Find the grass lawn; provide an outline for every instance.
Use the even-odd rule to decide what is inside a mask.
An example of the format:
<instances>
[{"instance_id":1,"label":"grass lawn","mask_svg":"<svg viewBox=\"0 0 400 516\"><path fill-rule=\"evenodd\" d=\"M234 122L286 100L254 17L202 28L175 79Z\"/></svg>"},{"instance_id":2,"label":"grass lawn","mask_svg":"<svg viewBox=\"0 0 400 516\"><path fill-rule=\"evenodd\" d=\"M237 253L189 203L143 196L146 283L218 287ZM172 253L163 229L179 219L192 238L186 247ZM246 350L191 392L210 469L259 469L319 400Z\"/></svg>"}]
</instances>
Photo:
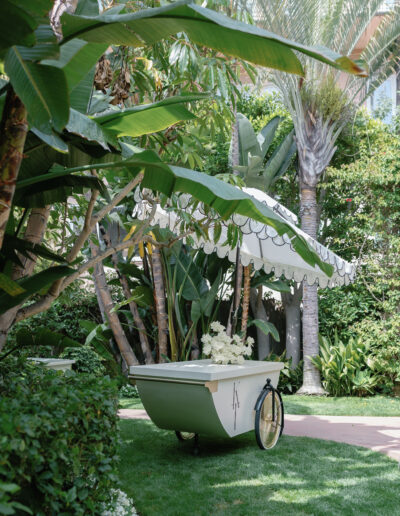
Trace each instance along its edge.
<instances>
[{"instance_id":1,"label":"grass lawn","mask_svg":"<svg viewBox=\"0 0 400 516\"><path fill-rule=\"evenodd\" d=\"M286 413L304 415L304 414L317 415L360 416L378 416L382 417L387 416L400 416L400 398L396 397L374 396L366 398L350 397L334 397L310 396L284 395L283 400Z\"/></svg>"},{"instance_id":2,"label":"grass lawn","mask_svg":"<svg viewBox=\"0 0 400 516\"><path fill-rule=\"evenodd\" d=\"M120 398L119 401L119 408L126 409L142 409L144 408L140 399L141 398Z\"/></svg>"},{"instance_id":3,"label":"grass lawn","mask_svg":"<svg viewBox=\"0 0 400 516\"><path fill-rule=\"evenodd\" d=\"M337 398L333 397L284 395L283 398L285 412L291 414L328 415L339 415L376 416L400 416L400 398L377 396L367 398L347 397L343 397ZM120 400L120 408L144 409L140 399L130 398L124 398Z\"/></svg>"},{"instance_id":4,"label":"grass lawn","mask_svg":"<svg viewBox=\"0 0 400 516\"><path fill-rule=\"evenodd\" d=\"M157 429L151 422L142 420L125 420L120 422L122 440L120 454L120 477L122 488L134 500L136 508L142 516L267 516L303 516L392 516L399 513L399 493L400 473L397 462L370 450L332 442L305 438L283 436L274 450L262 452L256 445L253 431L233 439L215 440L200 437L201 455L194 458L191 453L191 442L182 443L177 440L174 433Z\"/></svg>"}]
</instances>

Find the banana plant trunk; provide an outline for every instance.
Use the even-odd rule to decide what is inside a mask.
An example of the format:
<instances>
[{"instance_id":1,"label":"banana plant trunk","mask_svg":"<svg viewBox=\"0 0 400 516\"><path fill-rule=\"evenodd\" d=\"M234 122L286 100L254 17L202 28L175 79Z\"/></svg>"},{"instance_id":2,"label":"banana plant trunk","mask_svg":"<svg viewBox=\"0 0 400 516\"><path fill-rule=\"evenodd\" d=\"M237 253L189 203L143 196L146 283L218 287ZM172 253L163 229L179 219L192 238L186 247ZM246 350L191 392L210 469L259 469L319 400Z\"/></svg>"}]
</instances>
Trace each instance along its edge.
<instances>
[{"instance_id":1,"label":"banana plant trunk","mask_svg":"<svg viewBox=\"0 0 400 516\"><path fill-rule=\"evenodd\" d=\"M139 313L137 304L132 300L128 305L134 320L135 326L139 334L139 338L142 351L146 364L153 364L154 361L147 335L146 329L143 321ZM124 295L128 300L132 295L129 286L127 277L120 273L120 281L123 288Z\"/></svg>"},{"instance_id":2,"label":"banana plant trunk","mask_svg":"<svg viewBox=\"0 0 400 516\"><path fill-rule=\"evenodd\" d=\"M146 364L153 364L154 362L144 323L139 313L137 304L132 299L128 305L134 321L135 327L139 334L139 339L144 359ZM127 277L122 273L119 267L119 262L117 254L114 253L111 258L121 284L125 298L129 300L132 296ZM103 228L103 239L107 247L110 247L112 244L110 236Z\"/></svg>"},{"instance_id":3,"label":"banana plant trunk","mask_svg":"<svg viewBox=\"0 0 400 516\"><path fill-rule=\"evenodd\" d=\"M33 208L30 212L26 228L24 232L24 240L34 244L40 244L47 226L47 223L50 211L50 207L46 207L42 208ZM16 315L21 305L18 305L0 316L0 351L2 350L6 342L9 331L14 321ZM19 254L21 265L16 265L13 270L12 275L12 280L17 280L23 277L30 276L33 272L37 260L37 256L32 254L30 259Z\"/></svg>"},{"instance_id":4,"label":"banana plant trunk","mask_svg":"<svg viewBox=\"0 0 400 516\"><path fill-rule=\"evenodd\" d=\"M102 262L99 262L94 268L93 278L96 284L96 292L99 294L104 311L107 318L115 340L124 362L128 368L133 365L139 365L139 362L128 341L118 317L117 313L113 311L114 305L107 283L104 268ZM98 253L98 247L91 241L90 245L92 257L95 257Z\"/></svg>"},{"instance_id":5,"label":"banana plant trunk","mask_svg":"<svg viewBox=\"0 0 400 516\"><path fill-rule=\"evenodd\" d=\"M302 285L295 285L293 294L283 292L281 295L285 313L286 327L286 354L287 358L291 358L291 368L294 369L299 364L301 352L301 309Z\"/></svg>"},{"instance_id":6,"label":"banana plant trunk","mask_svg":"<svg viewBox=\"0 0 400 516\"><path fill-rule=\"evenodd\" d=\"M166 362L168 355L168 319L166 311L165 296L165 291L163 271L162 261L160 249L156 246L153 245L151 257L154 289L154 296L156 308L156 312L158 332L158 359L160 363Z\"/></svg>"},{"instance_id":7,"label":"banana plant trunk","mask_svg":"<svg viewBox=\"0 0 400 516\"><path fill-rule=\"evenodd\" d=\"M12 88L10 88L7 94L0 126L0 249L1 249L7 224L9 217L19 171L21 162L23 157L23 151L28 130L27 117L26 109L21 101Z\"/></svg>"},{"instance_id":8,"label":"banana plant trunk","mask_svg":"<svg viewBox=\"0 0 400 516\"><path fill-rule=\"evenodd\" d=\"M302 319L303 339L303 355L304 359L303 374L303 384L297 393L302 394L322 395L326 393L321 384L320 372L311 362L312 357L318 356L319 352L319 347L318 334L319 330L318 317L318 285L309 285L305 279L303 282L303 315ZM316 185L308 184L301 182L300 189L300 199L301 229L316 240L317 235L318 217L318 209L316 191ZM306 175L300 171L300 178Z\"/></svg>"},{"instance_id":9,"label":"banana plant trunk","mask_svg":"<svg viewBox=\"0 0 400 516\"><path fill-rule=\"evenodd\" d=\"M268 316L264 307L262 293L263 295L263 289L261 285L257 288L251 288L250 293L250 305L255 319L259 319L265 322L268 322ZM263 360L270 354L271 350L271 340L270 335L266 335L261 329L257 328L257 350L258 360Z\"/></svg>"}]
</instances>

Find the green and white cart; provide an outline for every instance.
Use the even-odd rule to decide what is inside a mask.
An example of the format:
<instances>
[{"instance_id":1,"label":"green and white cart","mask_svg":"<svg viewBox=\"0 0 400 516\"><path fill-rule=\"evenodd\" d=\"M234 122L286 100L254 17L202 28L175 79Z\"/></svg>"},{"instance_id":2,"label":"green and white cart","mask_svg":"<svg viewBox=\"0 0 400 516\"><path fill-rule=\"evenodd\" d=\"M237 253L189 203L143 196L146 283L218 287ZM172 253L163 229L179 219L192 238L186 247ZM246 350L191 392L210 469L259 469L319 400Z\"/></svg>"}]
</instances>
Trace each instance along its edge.
<instances>
[{"instance_id":1,"label":"green and white cart","mask_svg":"<svg viewBox=\"0 0 400 516\"><path fill-rule=\"evenodd\" d=\"M137 366L130 367L130 376L136 383L143 405L152 421L160 428L175 431L179 440L195 438L195 454L197 449L198 436L202 434L217 437L234 437L254 429L258 445L263 449L272 448L277 442L282 432L284 424L284 412L281 396L276 389L283 364L279 362L274 362L247 360L241 365L225 365L215 364L208 360L189 361Z\"/></svg>"}]
</instances>

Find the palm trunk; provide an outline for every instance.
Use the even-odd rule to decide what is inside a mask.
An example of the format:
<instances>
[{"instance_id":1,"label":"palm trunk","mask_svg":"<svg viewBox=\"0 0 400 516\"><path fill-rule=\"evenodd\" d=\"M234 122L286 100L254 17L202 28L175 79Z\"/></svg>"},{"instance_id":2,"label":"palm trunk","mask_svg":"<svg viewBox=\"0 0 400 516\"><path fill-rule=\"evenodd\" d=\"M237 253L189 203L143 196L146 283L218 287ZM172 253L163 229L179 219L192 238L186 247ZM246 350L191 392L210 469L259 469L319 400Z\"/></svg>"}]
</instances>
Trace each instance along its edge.
<instances>
[{"instance_id":1,"label":"palm trunk","mask_svg":"<svg viewBox=\"0 0 400 516\"><path fill-rule=\"evenodd\" d=\"M242 318L241 327L242 337L244 341L246 339L247 329L249 310L250 299L250 295L251 287L250 289L251 273L251 264L243 268L244 274L243 296L242 307Z\"/></svg>"},{"instance_id":2,"label":"palm trunk","mask_svg":"<svg viewBox=\"0 0 400 516\"><path fill-rule=\"evenodd\" d=\"M268 317L263 303L262 294L262 285L257 289L251 287L250 294L250 303L254 318L262 320L265 322L268 322ZM270 335L267 335L258 328L257 329L257 350L258 360L263 360L270 354L271 350L271 344Z\"/></svg>"},{"instance_id":3,"label":"palm trunk","mask_svg":"<svg viewBox=\"0 0 400 516\"><path fill-rule=\"evenodd\" d=\"M157 246L153 246L152 255L151 255L154 290L154 295L156 308L156 312L158 332L158 358L160 363L165 362L168 355L168 328L167 323L168 321L165 304L165 292L163 270L160 250Z\"/></svg>"},{"instance_id":4,"label":"palm trunk","mask_svg":"<svg viewBox=\"0 0 400 516\"><path fill-rule=\"evenodd\" d=\"M322 387L319 370L311 363L311 357L319 356L319 348L318 333L319 329L318 320L318 289L317 285L308 286L307 281L303 281L303 316L302 320L303 336L303 355L304 359L303 374L303 384L298 393L301 394L308 394L321 395L326 393ZM301 229L315 239L317 236L317 225L318 215L316 195L316 186L310 186L302 183L300 188L301 206Z\"/></svg>"},{"instance_id":5,"label":"palm trunk","mask_svg":"<svg viewBox=\"0 0 400 516\"><path fill-rule=\"evenodd\" d=\"M10 88L7 94L2 118L0 126L0 249L1 249L10 212L20 166L23 157L23 153L28 127L26 118L27 114L26 110L23 104L12 88Z\"/></svg>"},{"instance_id":6,"label":"palm trunk","mask_svg":"<svg viewBox=\"0 0 400 516\"><path fill-rule=\"evenodd\" d=\"M50 211L50 207L46 207L44 208L35 208L31 211L24 234L24 240L31 243L36 244L41 243L47 224ZM21 305L20 305L7 311L7 312L0 316L0 352L6 343L6 342L9 331L14 321L16 315ZM30 259L19 254L19 256L22 266L15 266L13 270L12 277L13 280L17 280L23 277L30 276L33 272L37 257L33 254Z\"/></svg>"},{"instance_id":7,"label":"palm trunk","mask_svg":"<svg viewBox=\"0 0 400 516\"><path fill-rule=\"evenodd\" d=\"M107 283L103 265L101 262L95 265L93 276L96 286L96 292L99 294L104 311L107 318L114 337L122 357L127 367L140 364L126 337L116 312L113 312L114 304ZM92 255L94 258L98 253L98 247L92 242L90 242L90 246Z\"/></svg>"},{"instance_id":8,"label":"palm trunk","mask_svg":"<svg viewBox=\"0 0 400 516\"><path fill-rule=\"evenodd\" d=\"M294 287L294 293L282 293L281 297L285 312L286 326L286 357L292 359L291 368L294 369L299 364L301 348L301 309L300 309L302 290L301 285Z\"/></svg>"}]
</instances>

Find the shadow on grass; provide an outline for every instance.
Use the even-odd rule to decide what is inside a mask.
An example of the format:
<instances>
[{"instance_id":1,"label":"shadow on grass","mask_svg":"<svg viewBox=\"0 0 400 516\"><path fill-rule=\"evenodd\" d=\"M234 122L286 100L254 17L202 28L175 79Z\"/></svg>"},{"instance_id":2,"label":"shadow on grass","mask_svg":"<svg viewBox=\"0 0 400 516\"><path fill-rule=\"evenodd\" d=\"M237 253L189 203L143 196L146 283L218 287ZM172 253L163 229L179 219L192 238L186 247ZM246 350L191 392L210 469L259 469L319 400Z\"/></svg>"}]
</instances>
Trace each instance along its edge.
<instances>
[{"instance_id":1,"label":"shadow on grass","mask_svg":"<svg viewBox=\"0 0 400 516\"><path fill-rule=\"evenodd\" d=\"M398 514L398 488L400 476L396 462L369 450L326 441L283 436L274 450L262 451L257 447L253 432L233 439L221 439L215 440L201 436L200 441L201 452L199 458L191 455L192 442L179 443L173 432L159 430L149 421L120 421L122 442L121 447L120 477L123 489L134 499L137 509L142 516L203 516L226 515L240 516L259 515L293 515L334 516L361 515L386 516Z\"/></svg>"}]
</instances>

